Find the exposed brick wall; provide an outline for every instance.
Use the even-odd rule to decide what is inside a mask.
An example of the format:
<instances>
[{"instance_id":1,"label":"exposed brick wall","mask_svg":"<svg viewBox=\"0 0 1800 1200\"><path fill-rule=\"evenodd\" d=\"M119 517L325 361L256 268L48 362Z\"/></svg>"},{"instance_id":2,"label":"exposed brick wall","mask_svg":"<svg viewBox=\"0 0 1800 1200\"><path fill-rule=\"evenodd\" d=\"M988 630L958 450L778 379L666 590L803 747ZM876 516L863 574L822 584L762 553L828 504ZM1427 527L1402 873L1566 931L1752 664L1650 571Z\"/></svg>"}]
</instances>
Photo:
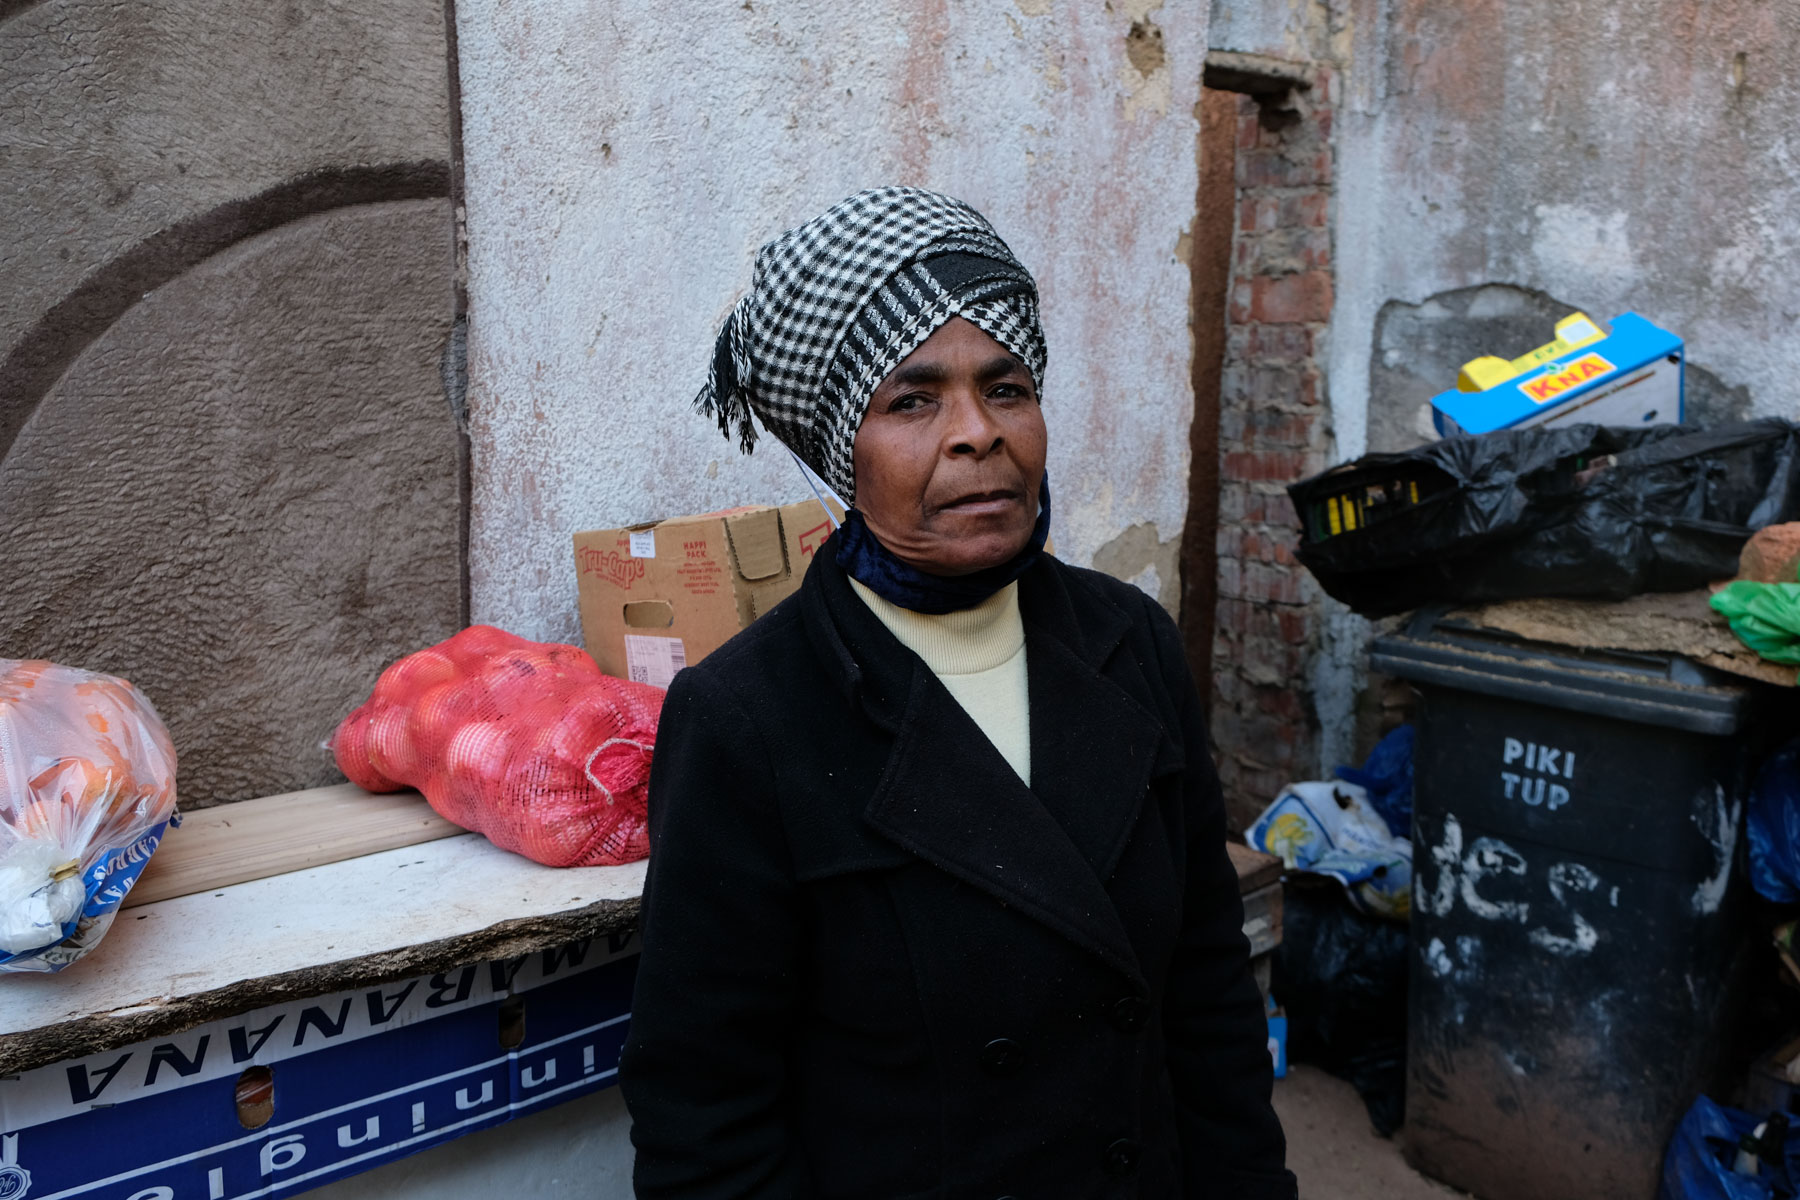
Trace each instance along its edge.
<instances>
[{"instance_id":1,"label":"exposed brick wall","mask_svg":"<svg viewBox=\"0 0 1800 1200\"><path fill-rule=\"evenodd\" d=\"M1265 113L1249 96L1239 98L1236 150L1237 222L1220 403L1219 450L1218 593L1212 661L1214 740L1232 827L1246 826L1286 782L1315 777L1319 770L1317 721L1307 678L1317 638L1316 587L1296 559L1297 525L1284 485L1327 466L1332 442L1323 371L1324 337L1333 304L1331 125L1337 79L1323 66L1296 113Z\"/></svg>"}]
</instances>

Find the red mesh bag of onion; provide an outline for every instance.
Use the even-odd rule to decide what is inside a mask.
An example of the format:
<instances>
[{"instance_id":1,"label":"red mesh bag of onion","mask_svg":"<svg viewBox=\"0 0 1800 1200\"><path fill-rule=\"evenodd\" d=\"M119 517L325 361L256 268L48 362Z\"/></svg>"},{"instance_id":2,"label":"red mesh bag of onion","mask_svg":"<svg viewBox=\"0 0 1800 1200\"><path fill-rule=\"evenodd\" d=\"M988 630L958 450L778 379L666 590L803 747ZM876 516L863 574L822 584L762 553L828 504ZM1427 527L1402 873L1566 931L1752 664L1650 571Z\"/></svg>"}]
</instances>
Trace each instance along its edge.
<instances>
[{"instance_id":1,"label":"red mesh bag of onion","mask_svg":"<svg viewBox=\"0 0 1800 1200\"><path fill-rule=\"evenodd\" d=\"M647 856L647 784L663 690L604 675L583 649L568 645L531 642L489 626L472 626L439 644L404 657L382 672L369 699L340 722L330 744L339 767L353 783L376 793L416 786L442 817L536 861L553 866L619 865Z\"/></svg>"}]
</instances>

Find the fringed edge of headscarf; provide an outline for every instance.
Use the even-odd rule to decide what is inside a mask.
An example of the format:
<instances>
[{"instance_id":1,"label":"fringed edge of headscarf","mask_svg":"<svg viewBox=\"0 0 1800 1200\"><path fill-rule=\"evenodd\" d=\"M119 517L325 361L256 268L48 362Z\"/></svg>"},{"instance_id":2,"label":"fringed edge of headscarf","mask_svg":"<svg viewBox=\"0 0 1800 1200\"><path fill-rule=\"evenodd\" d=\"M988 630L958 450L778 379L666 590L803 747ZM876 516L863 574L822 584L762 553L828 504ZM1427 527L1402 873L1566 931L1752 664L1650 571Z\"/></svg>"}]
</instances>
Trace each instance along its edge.
<instances>
[{"instance_id":1,"label":"fringed edge of headscarf","mask_svg":"<svg viewBox=\"0 0 1800 1200\"><path fill-rule=\"evenodd\" d=\"M735 439L742 453L751 453L757 440L757 433L747 390L739 369L741 358L741 310L735 307L719 332L707 383L696 397L695 406L699 412L715 420L724 437Z\"/></svg>"}]
</instances>

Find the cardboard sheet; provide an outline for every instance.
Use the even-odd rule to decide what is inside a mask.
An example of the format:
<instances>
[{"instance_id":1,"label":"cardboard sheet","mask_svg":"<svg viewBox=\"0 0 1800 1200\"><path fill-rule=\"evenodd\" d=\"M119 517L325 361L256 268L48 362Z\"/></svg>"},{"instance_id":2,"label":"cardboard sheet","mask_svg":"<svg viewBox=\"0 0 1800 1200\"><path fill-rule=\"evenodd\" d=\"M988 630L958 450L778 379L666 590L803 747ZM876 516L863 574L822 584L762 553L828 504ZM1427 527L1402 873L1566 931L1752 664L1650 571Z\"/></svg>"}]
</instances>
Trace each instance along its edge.
<instances>
[{"instance_id":1,"label":"cardboard sheet","mask_svg":"<svg viewBox=\"0 0 1800 1200\"><path fill-rule=\"evenodd\" d=\"M1592 600L1535 598L1464 608L1449 614L1452 618L1534 640L1584 648L1677 654L1704 666L1780 686L1795 686L1797 669L1766 662L1740 642L1727 623L1708 606L1709 590L1675 593L1646 593L1618 602Z\"/></svg>"}]
</instances>

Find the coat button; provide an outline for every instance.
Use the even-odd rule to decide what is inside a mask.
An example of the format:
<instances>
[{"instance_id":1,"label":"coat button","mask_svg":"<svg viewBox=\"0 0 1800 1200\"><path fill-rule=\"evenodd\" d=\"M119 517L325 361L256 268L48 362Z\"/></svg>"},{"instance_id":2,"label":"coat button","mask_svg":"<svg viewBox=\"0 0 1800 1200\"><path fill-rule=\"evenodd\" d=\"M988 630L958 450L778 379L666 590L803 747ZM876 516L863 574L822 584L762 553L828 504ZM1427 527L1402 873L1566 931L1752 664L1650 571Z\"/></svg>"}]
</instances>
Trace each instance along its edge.
<instances>
[{"instance_id":1,"label":"coat button","mask_svg":"<svg viewBox=\"0 0 1800 1200\"><path fill-rule=\"evenodd\" d=\"M1006 1075L1014 1073L1022 1066L1025 1055L1025 1048L1015 1040L1003 1037L995 1039L986 1044L980 1055L980 1064L984 1070L993 1075Z\"/></svg>"},{"instance_id":2,"label":"coat button","mask_svg":"<svg viewBox=\"0 0 1800 1200\"><path fill-rule=\"evenodd\" d=\"M1110 1145L1105 1153L1104 1165L1107 1175L1122 1176L1130 1174L1136 1170L1139 1162L1141 1151L1139 1144L1130 1139L1119 1139Z\"/></svg>"},{"instance_id":3,"label":"coat button","mask_svg":"<svg viewBox=\"0 0 1800 1200\"><path fill-rule=\"evenodd\" d=\"M1138 1032L1145 1025L1151 1008L1147 1000L1137 996L1126 996L1115 1002L1110 1011L1111 1022L1119 1031L1129 1034Z\"/></svg>"}]
</instances>

